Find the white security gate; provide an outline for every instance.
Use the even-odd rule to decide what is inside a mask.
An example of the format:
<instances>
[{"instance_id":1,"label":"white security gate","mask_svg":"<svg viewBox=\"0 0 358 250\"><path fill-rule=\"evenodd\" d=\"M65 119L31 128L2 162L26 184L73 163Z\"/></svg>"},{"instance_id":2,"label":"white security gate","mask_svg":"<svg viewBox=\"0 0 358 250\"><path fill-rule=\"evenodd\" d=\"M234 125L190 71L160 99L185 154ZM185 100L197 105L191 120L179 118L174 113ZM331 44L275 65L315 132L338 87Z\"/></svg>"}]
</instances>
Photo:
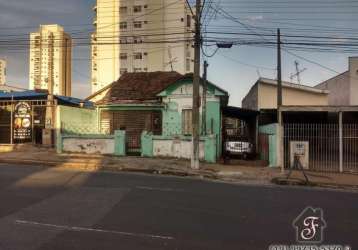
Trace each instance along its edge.
<instances>
[{"instance_id":1,"label":"white security gate","mask_svg":"<svg viewBox=\"0 0 358 250\"><path fill-rule=\"evenodd\" d=\"M283 141L284 145L284 162L285 168L289 168L292 165L290 159L291 154L290 149L290 143L296 141L303 142L307 142L309 146L309 151L308 162L309 170L315 171L334 172L358 172L358 124L343 124L341 134L340 132L340 128L338 124L283 124L284 136Z\"/></svg>"}]
</instances>

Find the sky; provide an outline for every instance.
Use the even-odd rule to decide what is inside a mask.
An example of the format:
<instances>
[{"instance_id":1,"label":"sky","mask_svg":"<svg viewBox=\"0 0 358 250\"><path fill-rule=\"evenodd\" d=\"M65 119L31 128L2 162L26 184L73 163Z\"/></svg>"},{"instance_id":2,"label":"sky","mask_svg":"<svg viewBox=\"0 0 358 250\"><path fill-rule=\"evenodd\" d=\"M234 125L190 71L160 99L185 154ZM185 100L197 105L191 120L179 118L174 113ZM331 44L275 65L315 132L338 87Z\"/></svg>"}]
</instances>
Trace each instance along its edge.
<instances>
[{"instance_id":1,"label":"sky","mask_svg":"<svg viewBox=\"0 0 358 250\"><path fill-rule=\"evenodd\" d=\"M211 7L206 10L211 10L204 18L205 30L213 32L242 32L258 34L263 32L267 33L274 32L276 28L281 28L282 34L324 35L337 37L337 41L344 41L343 36L354 36L356 29L358 0L303 0L299 1L283 0L207 0ZM93 9L96 0L18 0L14 1L0 0L0 40L5 40L10 36L28 37L29 33L37 30L40 24L58 24L63 26L68 33L92 29ZM240 45L236 45L230 49L219 49L213 57L205 58L209 61L208 79L228 91L230 95L230 105L241 106L242 99L259 77L276 78L277 51L273 48ZM282 58L283 79L290 82L290 75L295 73L295 59L299 62L300 69L305 71L301 74L301 82L306 85L313 86L339 73L348 70L348 57L356 55L351 53L331 53L311 51L292 51L302 58L298 58L283 51ZM73 49L72 78L73 96L83 98L90 95L90 62L85 58L90 58L90 47L76 47ZM0 46L0 58L7 59L7 84L28 88L28 63L29 59L28 50L18 51L12 51ZM214 10L219 8L224 10L240 22L230 20ZM265 39L257 35L249 38L259 41ZM204 50L210 55L214 50L210 47ZM235 34L236 39L241 38ZM313 64L312 61L322 65Z\"/></svg>"}]
</instances>

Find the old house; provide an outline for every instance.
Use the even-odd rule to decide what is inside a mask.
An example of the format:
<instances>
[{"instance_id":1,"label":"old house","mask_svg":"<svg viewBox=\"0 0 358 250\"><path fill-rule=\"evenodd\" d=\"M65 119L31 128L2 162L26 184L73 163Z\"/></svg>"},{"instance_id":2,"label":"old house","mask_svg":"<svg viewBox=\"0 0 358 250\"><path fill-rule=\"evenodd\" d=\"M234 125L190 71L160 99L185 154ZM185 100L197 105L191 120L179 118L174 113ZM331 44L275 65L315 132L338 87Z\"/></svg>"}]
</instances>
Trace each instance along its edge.
<instances>
[{"instance_id":1,"label":"old house","mask_svg":"<svg viewBox=\"0 0 358 250\"><path fill-rule=\"evenodd\" d=\"M98 116L99 132L103 134L113 134L117 131L125 131L126 140L125 145L127 154L134 153L149 157L155 156L186 158L191 158L192 105L193 78L191 74L183 75L176 72L151 72L147 73L126 73L117 81L87 99L96 102ZM222 117L221 108L227 105L229 93L208 81L205 105L202 97L200 107L201 121L200 158L214 163L220 155L222 142L221 129ZM201 97L203 92L202 84L200 89Z\"/></svg>"}]
</instances>

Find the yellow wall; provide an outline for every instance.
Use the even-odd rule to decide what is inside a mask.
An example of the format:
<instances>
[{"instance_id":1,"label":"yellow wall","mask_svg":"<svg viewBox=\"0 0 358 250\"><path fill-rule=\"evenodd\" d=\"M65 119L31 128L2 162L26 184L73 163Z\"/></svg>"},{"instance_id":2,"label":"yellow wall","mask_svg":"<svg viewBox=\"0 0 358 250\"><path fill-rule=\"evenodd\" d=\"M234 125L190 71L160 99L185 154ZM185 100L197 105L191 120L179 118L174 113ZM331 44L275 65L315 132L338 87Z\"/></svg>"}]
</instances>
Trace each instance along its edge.
<instances>
[{"instance_id":1,"label":"yellow wall","mask_svg":"<svg viewBox=\"0 0 358 250\"><path fill-rule=\"evenodd\" d=\"M283 105L302 105L311 106L328 105L328 94L320 93L316 93L303 90L295 89L291 88L283 87ZM277 87L272 85L264 84L259 84L258 97L258 109L277 109Z\"/></svg>"}]
</instances>

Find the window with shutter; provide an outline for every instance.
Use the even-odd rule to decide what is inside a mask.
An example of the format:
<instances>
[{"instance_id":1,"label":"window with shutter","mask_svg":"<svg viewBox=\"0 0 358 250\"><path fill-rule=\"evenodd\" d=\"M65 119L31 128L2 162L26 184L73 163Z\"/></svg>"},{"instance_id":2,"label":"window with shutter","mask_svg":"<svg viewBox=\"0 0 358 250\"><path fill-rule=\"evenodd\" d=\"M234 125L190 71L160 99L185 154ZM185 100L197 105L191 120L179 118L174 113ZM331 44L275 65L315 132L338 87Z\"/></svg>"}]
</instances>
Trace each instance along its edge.
<instances>
[{"instance_id":1,"label":"window with shutter","mask_svg":"<svg viewBox=\"0 0 358 250\"><path fill-rule=\"evenodd\" d=\"M187 109L182 111L182 131L183 135L192 135L192 111L191 109Z\"/></svg>"}]
</instances>

